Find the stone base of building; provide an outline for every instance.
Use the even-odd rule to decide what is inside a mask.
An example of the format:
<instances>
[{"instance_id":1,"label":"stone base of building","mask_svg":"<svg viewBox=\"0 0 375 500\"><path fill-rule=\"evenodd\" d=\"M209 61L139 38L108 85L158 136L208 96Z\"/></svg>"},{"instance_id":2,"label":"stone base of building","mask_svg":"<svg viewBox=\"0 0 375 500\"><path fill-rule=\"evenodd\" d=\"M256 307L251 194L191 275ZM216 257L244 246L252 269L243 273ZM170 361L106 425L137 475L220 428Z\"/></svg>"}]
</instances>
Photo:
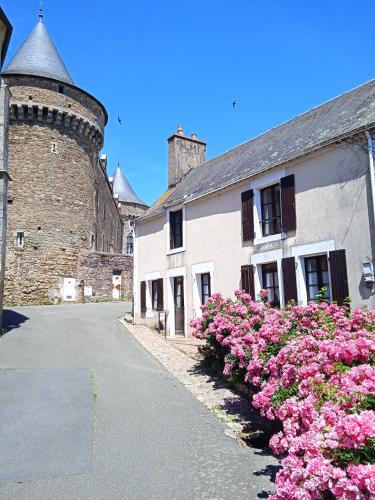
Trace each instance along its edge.
<instances>
[{"instance_id":1,"label":"stone base of building","mask_svg":"<svg viewBox=\"0 0 375 500\"><path fill-rule=\"evenodd\" d=\"M81 257L79 264L79 290L80 294L79 301L121 300L125 300L129 301L133 299L133 257L128 255L93 252Z\"/></svg>"},{"instance_id":2,"label":"stone base of building","mask_svg":"<svg viewBox=\"0 0 375 500\"><path fill-rule=\"evenodd\" d=\"M15 288L14 283L8 279L5 301L7 306L24 305L53 304L76 302L96 302L118 300L132 301L133 295L133 257L129 255L95 252L82 253L71 265L70 270L66 269L64 273L52 275L48 273L41 275L25 276L22 280L18 280Z\"/></svg>"}]
</instances>

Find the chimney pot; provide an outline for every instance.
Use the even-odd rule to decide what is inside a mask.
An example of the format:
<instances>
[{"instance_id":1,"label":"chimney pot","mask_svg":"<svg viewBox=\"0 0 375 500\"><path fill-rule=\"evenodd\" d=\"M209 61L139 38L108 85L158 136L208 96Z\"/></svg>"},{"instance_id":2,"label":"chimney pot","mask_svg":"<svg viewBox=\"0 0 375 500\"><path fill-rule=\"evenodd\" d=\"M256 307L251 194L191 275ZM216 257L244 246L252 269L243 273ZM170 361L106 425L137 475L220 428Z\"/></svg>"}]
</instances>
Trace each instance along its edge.
<instances>
[{"instance_id":1,"label":"chimney pot","mask_svg":"<svg viewBox=\"0 0 375 500\"><path fill-rule=\"evenodd\" d=\"M193 139L197 139L197 134L193 133L192 135L191 133L191 138Z\"/></svg>"},{"instance_id":2,"label":"chimney pot","mask_svg":"<svg viewBox=\"0 0 375 500\"><path fill-rule=\"evenodd\" d=\"M178 126L177 129L177 133L179 136L183 136L183 128L182 126Z\"/></svg>"}]
</instances>

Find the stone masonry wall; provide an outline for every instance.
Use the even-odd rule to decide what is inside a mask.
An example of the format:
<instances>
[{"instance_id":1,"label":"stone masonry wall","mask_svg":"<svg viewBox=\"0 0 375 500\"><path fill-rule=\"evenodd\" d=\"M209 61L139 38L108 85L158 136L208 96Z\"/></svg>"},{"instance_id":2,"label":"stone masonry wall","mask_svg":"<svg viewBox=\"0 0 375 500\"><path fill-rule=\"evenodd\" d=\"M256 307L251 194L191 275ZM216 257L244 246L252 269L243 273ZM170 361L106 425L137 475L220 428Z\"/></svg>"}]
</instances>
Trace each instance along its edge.
<instances>
[{"instance_id":1,"label":"stone masonry wall","mask_svg":"<svg viewBox=\"0 0 375 500\"><path fill-rule=\"evenodd\" d=\"M92 287L93 297L86 296L85 300L89 301L106 300L112 300L112 279L114 271L121 271L122 277L121 299L126 300L132 300L133 294L133 257L119 254L112 254L92 252L80 258L79 267L79 278L82 295L84 287Z\"/></svg>"},{"instance_id":2,"label":"stone masonry wall","mask_svg":"<svg viewBox=\"0 0 375 500\"><path fill-rule=\"evenodd\" d=\"M30 88L25 85L27 77L7 76L7 82L11 90L11 108L17 105L9 127L9 173L12 179L9 187L7 257L5 289L5 303L10 304L31 304L61 301L64 277L79 279L80 258L97 247L96 237L102 225L96 209L97 199L103 198L109 200L111 191L99 166L98 155L101 142L100 135L105 122L105 111L94 99L78 89L68 87L74 96L70 97L55 90L56 82L48 79L30 77ZM113 246L112 239L121 239L121 235L113 236L113 228L121 224L119 215L113 202L107 224L105 247L115 251L118 247ZM62 101L76 113L75 124L71 124L69 117L61 119L61 111L52 110L51 106L61 106ZM33 101L37 98L39 106L45 106L41 115L27 102L29 91ZM83 117L77 119L78 113L82 113Z\"/></svg>"},{"instance_id":3,"label":"stone masonry wall","mask_svg":"<svg viewBox=\"0 0 375 500\"><path fill-rule=\"evenodd\" d=\"M96 220L97 224L96 235L96 250L100 252L115 253L121 253L122 249L123 227L118 207L115 201L105 172L101 162L97 162L96 175L97 180L96 197Z\"/></svg>"},{"instance_id":4,"label":"stone masonry wall","mask_svg":"<svg viewBox=\"0 0 375 500\"><path fill-rule=\"evenodd\" d=\"M128 237L132 234L132 230L131 223L139 217L142 216L145 211L148 207L146 205L142 205L133 203L126 203L122 202L120 208L120 213L123 224L123 234L122 253L127 253L127 247Z\"/></svg>"}]
</instances>

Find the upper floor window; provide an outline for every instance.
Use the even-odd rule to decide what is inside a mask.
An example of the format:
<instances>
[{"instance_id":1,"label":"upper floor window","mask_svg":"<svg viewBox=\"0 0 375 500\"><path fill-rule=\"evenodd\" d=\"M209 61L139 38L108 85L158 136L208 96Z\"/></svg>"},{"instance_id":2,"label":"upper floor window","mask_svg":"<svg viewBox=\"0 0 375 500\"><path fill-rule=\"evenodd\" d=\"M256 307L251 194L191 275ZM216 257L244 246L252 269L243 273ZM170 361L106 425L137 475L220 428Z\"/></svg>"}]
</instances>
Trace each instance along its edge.
<instances>
[{"instance_id":1,"label":"upper floor window","mask_svg":"<svg viewBox=\"0 0 375 500\"><path fill-rule=\"evenodd\" d=\"M280 191L280 184L276 184L261 190L261 201L262 223L262 230L263 236L267 236L281 233L281 214Z\"/></svg>"},{"instance_id":2,"label":"upper floor window","mask_svg":"<svg viewBox=\"0 0 375 500\"><path fill-rule=\"evenodd\" d=\"M304 259L305 265L306 287L308 301L316 301L319 293L323 292L321 297L328 301L330 300L330 290L329 275L327 255L321 255L319 256L310 257Z\"/></svg>"},{"instance_id":3,"label":"upper floor window","mask_svg":"<svg viewBox=\"0 0 375 500\"><path fill-rule=\"evenodd\" d=\"M126 250L126 254L129 255L133 255L134 249L134 239L132 234L129 234L127 238Z\"/></svg>"},{"instance_id":4,"label":"upper floor window","mask_svg":"<svg viewBox=\"0 0 375 500\"><path fill-rule=\"evenodd\" d=\"M172 211L169 213L170 231L170 250L174 249L179 248L183 246L183 229L182 225L183 221L183 216L182 209L176 211Z\"/></svg>"},{"instance_id":5,"label":"upper floor window","mask_svg":"<svg viewBox=\"0 0 375 500\"><path fill-rule=\"evenodd\" d=\"M208 302L208 300L211 295L211 280L210 273L203 273L205 274L201 274L201 301L202 305L206 305Z\"/></svg>"},{"instance_id":6,"label":"upper floor window","mask_svg":"<svg viewBox=\"0 0 375 500\"><path fill-rule=\"evenodd\" d=\"M268 293L268 300L272 306L276 307L280 307L280 296L279 285L278 274L277 262L262 265L262 275L263 287Z\"/></svg>"}]
</instances>

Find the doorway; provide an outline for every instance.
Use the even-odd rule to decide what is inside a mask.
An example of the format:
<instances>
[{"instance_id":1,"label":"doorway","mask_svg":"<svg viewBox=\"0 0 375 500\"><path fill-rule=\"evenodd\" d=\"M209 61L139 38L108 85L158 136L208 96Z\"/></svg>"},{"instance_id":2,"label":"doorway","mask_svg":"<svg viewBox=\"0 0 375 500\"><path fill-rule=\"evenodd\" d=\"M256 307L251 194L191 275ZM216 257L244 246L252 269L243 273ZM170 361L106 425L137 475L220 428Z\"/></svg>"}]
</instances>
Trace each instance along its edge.
<instances>
[{"instance_id":1,"label":"doorway","mask_svg":"<svg viewBox=\"0 0 375 500\"><path fill-rule=\"evenodd\" d=\"M184 316L185 318L184 309L184 278L181 276L174 278L174 298L175 320L175 335L184 335Z\"/></svg>"},{"instance_id":2,"label":"doorway","mask_svg":"<svg viewBox=\"0 0 375 500\"><path fill-rule=\"evenodd\" d=\"M112 285L112 298L115 300L119 300L121 299L122 279L122 271L113 270Z\"/></svg>"}]
</instances>

